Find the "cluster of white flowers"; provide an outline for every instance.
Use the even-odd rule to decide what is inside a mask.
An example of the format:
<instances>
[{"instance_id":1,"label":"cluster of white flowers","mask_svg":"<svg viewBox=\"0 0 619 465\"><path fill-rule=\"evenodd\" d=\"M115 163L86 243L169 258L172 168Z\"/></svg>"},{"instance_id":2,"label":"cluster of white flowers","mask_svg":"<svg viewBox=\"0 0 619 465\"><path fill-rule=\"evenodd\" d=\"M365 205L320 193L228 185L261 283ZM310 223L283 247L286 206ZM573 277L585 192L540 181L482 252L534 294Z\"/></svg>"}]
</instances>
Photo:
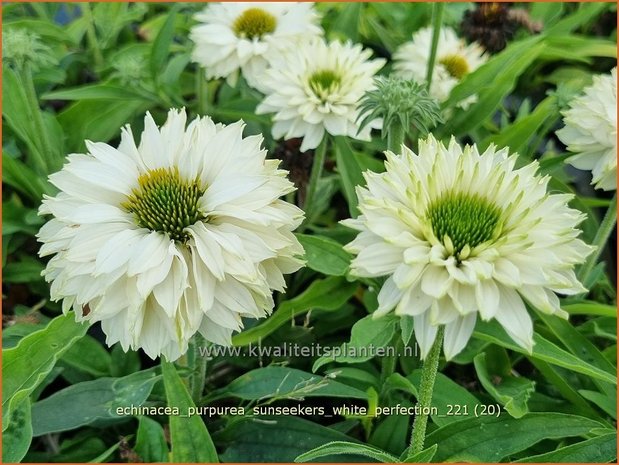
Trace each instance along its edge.
<instances>
[{"instance_id":1,"label":"cluster of white flowers","mask_svg":"<svg viewBox=\"0 0 619 465\"><path fill-rule=\"evenodd\" d=\"M60 193L45 198L39 212L54 217L40 229L41 256L52 256L44 272L53 300L61 300L64 313L73 309L78 320L101 323L109 345L119 342L124 350L142 348L152 359L162 354L172 361L187 351L189 339L198 332L213 343L230 345L232 332L242 330L244 317L261 318L273 311L273 290L285 291L284 275L302 267L304 251L292 232L303 220L303 211L280 199L295 189L277 160L267 160L261 136L243 137L243 123L215 124L209 117L197 118L187 126L185 110L170 110L166 123L159 129L149 113L138 146L128 126L123 129L119 148L87 141L88 154L70 154L66 166L49 178ZM593 249L578 238L583 214L567 206L571 195L547 193L548 178L537 175L537 162L515 169L517 155L492 146L480 154L475 145L462 148L453 138L447 147L430 136L419 143L418 155L404 146L400 155L388 151L385 173L365 172L366 187L357 187L361 216L343 222L360 233L345 249L354 254L350 274L361 277L388 277L379 293L375 318L391 312L414 317L415 336L424 358L434 343L438 327L445 325L444 353L449 360L466 346L479 316L482 320L496 319L517 344L532 351L533 327L525 302L540 311L566 317L556 294L572 295L585 291L573 271ZM274 114L272 129L274 138L303 138L301 152L318 147L326 133L369 141L371 130L383 124L376 119L360 129L360 101L375 85L374 76L386 63L357 44L325 41L312 3L211 3L197 18L200 23L192 29L193 60L204 66L207 77L234 80L239 73L265 96L255 112ZM592 170L595 187L616 190L616 68L610 76L601 76L565 111L565 128L556 133L575 156L568 161L579 168ZM442 28L440 34L430 95L445 102L456 83L487 60L478 44L466 45L450 28ZM395 74L424 83L430 56L432 28L419 30L395 54Z\"/></svg>"},{"instance_id":2,"label":"cluster of white flowers","mask_svg":"<svg viewBox=\"0 0 619 465\"><path fill-rule=\"evenodd\" d=\"M548 177L536 176L537 162L514 170L517 155L509 155L507 149L496 150L492 145L481 155L475 146L461 148L453 138L447 148L431 136L425 141L420 141L418 156L404 146L401 156L387 151L386 173L365 172L367 188L357 187L361 216L343 222L361 233L345 248L356 256L351 265L352 274L364 277L389 276L378 295L379 306L373 316L379 317L395 309L396 314L413 316L416 339L423 358L427 355L434 341L439 325L445 325L444 353L449 360L464 348L472 333L478 314L484 320L496 319L519 345L531 351L533 344L533 327L523 301L546 313L567 317L555 293L571 295L585 291L573 272L575 265L582 262L592 249L578 238L580 232L576 227L584 218L583 214L566 206L572 195L547 193Z\"/></svg>"},{"instance_id":3,"label":"cluster of white flowers","mask_svg":"<svg viewBox=\"0 0 619 465\"><path fill-rule=\"evenodd\" d=\"M256 113L275 113L272 134L277 139L303 138L301 151L317 148L322 139L325 131L333 135L343 135L362 140L369 140L371 128L381 128L380 120L373 121L360 131L358 105L364 94L374 88L373 77L386 61L382 59L370 60L371 52L351 43L328 42L321 38L322 30L316 23L318 17L311 3L250 3L211 4L195 18L202 23L192 28L191 37L196 44L192 59L205 67L208 78L223 77L234 80L239 68L249 85L266 94Z\"/></svg>"},{"instance_id":4,"label":"cluster of white flowers","mask_svg":"<svg viewBox=\"0 0 619 465\"><path fill-rule=\"evenodd\" d=\"M464 40L458 37L453 29L444 26L440 31L429 94L440 102L446 101L452 90L466 74L474 71L488 60L483 49L477 42L467 45ZM430 60L433 31L432 27L428 27L419 30L413 34L412 40L401 45L394 54L394 71L396 75L422 83L426 80ZM476 96L472 96L457 104L465 108L476 100Z\"/></svg>"},{"instance_id":5,"label":"cluster of white flowers","mask_svg":"<svg viewBox=\"0 0 619 465\"><path fill-rule=\"evenodd\" d=\"M53 255L44 274L51 283L52 300L63 300L63 312L74 310L77 318L93 323L99 321L110 345L119 341L124 350L142 348L152 359L161 354L173 361L187 350L188 340L198 331L209 341L229 346L232 332L242 328L242 317L261 318L273 309L272 290L284 291L285 284L282 274L294 272L301 267L303 250L292 232L303 220L303 211L279 198L295 189L277 160L266 160L261 136L242 137L243 122L226 126L213 123L209 117L195 119L185 128L186 112L171 110L164 125L159 129L148 113L145 119L145 129L137 146L128 126L123 130L121 143L117 149L103 143L87 142L88 154L69 154L67 165L49 179L61 191L53 197L46 196L39 213L54 215L40 231L41 256Z\"/></svg>"}]
</instances>

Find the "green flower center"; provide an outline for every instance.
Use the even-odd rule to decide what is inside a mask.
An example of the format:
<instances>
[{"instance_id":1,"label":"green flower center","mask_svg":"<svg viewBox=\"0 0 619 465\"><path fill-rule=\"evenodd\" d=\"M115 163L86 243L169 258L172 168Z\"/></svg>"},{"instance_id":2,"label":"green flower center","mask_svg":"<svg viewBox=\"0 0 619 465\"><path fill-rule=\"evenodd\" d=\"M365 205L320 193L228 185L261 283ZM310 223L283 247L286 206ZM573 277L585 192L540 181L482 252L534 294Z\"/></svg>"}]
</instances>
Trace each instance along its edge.
<instances>
[{"instance_id":1,"label":"green flower center","mask_svg":"<svg viewBox=\"0 0 619 465\"><path fill-rule=\"evenodd\" d=\"M491 202L484 198L475 194L457 193L448 193L428 206L427 214L432 226L433 231L436 237L445 244L445 235L449 238L453 246L455 255L459 254L468 245L471 249L494 238L497 233L501 214L501 210Z\"/></svg>"},{"instance_id":2,"label":"green flower center","mask_svg":"<svg viewBox=\"0 0 619 465\"><path fill-rule=\"evenodd\" d=\"M151 230L166 233L174 240L183 243L187 241L189 236L183 229L207 217L198 210L199 200L205 191L197 179L192 181L186 181L181 178L177 168L160 168L149 171L138 178L139 187L132 190L131 194L121 206L129 212L134 214L138 225Z\"/></svg>"},{"instance_id":3,"label":"green flower center","mask_svg":"<svg viewBox=\"0 0 619 465\"><path fill-rule=\"evenodd\" d=\"M449 55L442 58L439 63L444 66L448 73L453 77L459 80L463 78L469 71L469 67L466 59L459 55Z\"/></svg>"},{"instance_id":4,"label":"green flower center","mask_svg":"<svg viewBox=\"0 0 619 465\"><path fill-rule=\"evenodd\" d=\"M258 8L249 8L242 13L234 22L233 26L233 30L236 36L250 38L248 39L260 38L264 35L272 32L275 30L277 23L276 18L265 10Z\"/></svg>"},{"instance_id":5,"label":"green flower center","mask_svg":"<svg viewBox=\"0 0 619 465\"><path fill-rule=\"evenodd\" d=\"M332 70L321 70L312 74L309 79L309 84L310 88L315 95L322 100L325 100L329 94L333 92L337 86L341 85L341 76Z\"/></svg>"}]
</instances>

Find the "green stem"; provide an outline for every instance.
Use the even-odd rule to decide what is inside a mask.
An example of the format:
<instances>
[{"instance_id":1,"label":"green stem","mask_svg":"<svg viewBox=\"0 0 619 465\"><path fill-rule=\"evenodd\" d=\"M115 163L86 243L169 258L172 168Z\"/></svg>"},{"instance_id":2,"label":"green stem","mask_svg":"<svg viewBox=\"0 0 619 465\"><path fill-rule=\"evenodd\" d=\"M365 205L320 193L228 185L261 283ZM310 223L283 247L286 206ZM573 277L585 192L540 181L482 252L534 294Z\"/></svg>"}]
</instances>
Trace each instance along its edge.
<instances>
[{"instance_id":1,"label":"green stem","mask_svg":"<svg viewBox=\"0 0 619 465\"><path fill-rule=\"evenodd\" d=\"M588 258L577 274L579 279L586 287L591 272L605 247L607 240L614 229L617 221L617 194L616 192L611 201L604 217L598 229L592 245L596 246L596 249Z\"/></svg>"},{"instance_id":2,"label":"green stem","mask_svg":"<svg viewBox=\"0 0 619 465\"><path fill-rule=\"evenodd\" d=\"M418 405L421 410L429 410L431 404L435 380L436 378L444 332L444 326L440 326L437 333L435 341L423 365L419 390ZM421 413L415 417L409 452L409 456L419 453L423 450L428 419L428 414Z\"/></svg>"},{"instance_id":3,"label":"green stem","mask_svg":"<svg viewBox=\"0 0 619 465\"><path fill-rule=\"evenodd\" d=\"M444 2L434 3L432 19L433 31L431 47L427 71L426 80L428 91L430 88L433 74L441 28L444 9Z\"/></svg>"},{"instance_id":4,"label":"green stem","mask_svg":"<svg viewBox=\"0 0 619 465\"><path fill-rule=\"evenodd\" d=\"M405 131L403 127L399 121L394 121L391 125L387 130L387 140L388 150L396 153L400 153L401 146L404 142Z\"/></svg>"},{"instance_id":5,"label":"green stem","mask_svg":"<svg viewBox=\"0 0 619 465\"><path fill-rule=\"evenodd\" d=\"M314 153L314 156L310 178L307 188L303 209L306 213L306 222L310 222L312 216L314 212L312 210L314 206L318 182L321 176L326 156L328 141L328 135L325 134L320 144Z\"/></svg>"},{"instance_id":6,"label":"green stem","mask_svg":"<svg viewBox=\"0 0 619 465\"><path fill-rule=\"evenodd\" d=\"M96 68L101 68L104 63L103 57L100 45L97 38L94 20L90 6L89 2L85 2L80 5L81 7L82 13L86 21L86 33L89 44L93 51L93 55L95 62Z\"/></svg>"},{"instance_id":7,"label":"green stem","mask_svg":"<svg viewBox=\"0 0 619 465\"><path fill-rule=\"evenodd\" d=\"M34 128L39 137L39 141L31 141L38 149L30 154L35 165L37 172L46 175L49 171L49 167L53 162L52 158L51 145L44 124L36 92L32 75L32 70L28 61L24 61L20 71L31 117Z\"/></svg>"},{"instance_id":8,"label":"green stem","mask_svg":"<svg viewBox=\"0 0 619 465\"><path fill-rule=\"evenodd\" d=\"M208 111L208 88L204 70L202 67L199 67L196 73L196 84L197 106L197 114L202 115L206 115Z\"/></svg>"}]
</instances>

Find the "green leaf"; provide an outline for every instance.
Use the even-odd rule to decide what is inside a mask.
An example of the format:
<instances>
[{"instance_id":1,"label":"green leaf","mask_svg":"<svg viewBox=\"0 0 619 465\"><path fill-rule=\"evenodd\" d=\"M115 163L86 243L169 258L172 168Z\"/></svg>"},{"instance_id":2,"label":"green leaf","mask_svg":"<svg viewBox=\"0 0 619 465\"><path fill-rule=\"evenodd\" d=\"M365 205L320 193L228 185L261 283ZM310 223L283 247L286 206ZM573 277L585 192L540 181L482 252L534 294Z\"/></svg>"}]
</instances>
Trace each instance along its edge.
<instances>
[{"instance_id":1,"label":"green leaf","mask_svg":"<svg viewBox=\"0 0 619 465\"><path fill-rule=\"evenodd\" d=\"M61 362L70 366L80 371L91 375L94 377L103 377L112 375L111 371L112 361L110 353L97 340L90 336L86 335L75 343L61 358Z\"/></svg>"},{"instance_id":2,"label":"green leaf","mask_svg":"<svg viewBox=\"0 0 619 465\"><path fill-rule=\"evenodd\" d=\"M39 19L20 19L18 20L7 21L3 23L3 28L27 29L36 34L46 42L52 41L59 42L70 43L74 42L72 39L63 28L53 22Z\"/></svg>"},{"instance_id":3,"label":"green leaf","mask_svg":"<svg viewBox=\"0 0 619 465\"><path fill-rule=\"evenodd\" d=\"M566 311L571 315L594 315L617 318L617 308L613 306L591 301L586 301L577 303L564 305L561 308Z\"/></svg>"},{"instance_id":4,"label":"green leaf","mask_svg":"<svg viewBox=\"0 0 619 465\"><path fill-rule=\"evenodd\" d=\"M616 462L617 454L617 435L614 433L600 436L557 449L547 453L532 456L517 460L513 463L603 463Z\"/></svg>"},{"instance_id":5,"label":"green leaf","mask_svg":"<svg viewBox=\"0 0 619 465\"><path fill-rule=\"evenodd\" d=\"M48 397L33 404L32 413L34 436L70 430L91 424L104 425L125 421L130 418L130 413L117 410L134 406L140 406L146 401L154 385L161 378L156 373L154 367L122 378L114 378L106 377L74 384L53 394Z\"/></svg>"},{"instance_id":6,"label":"green leaf","mask_svg":"<svg viewBox=\"0 0 619 465\"><path fill-rule=\"evenodd\" d=\"M335 144L335 151L337 167L339 173L344 195L347 201L349 210L351 217L356 217L359 213L357 207L358 200L356 193L356 186L362 186L366 184L362 174L362 170L353 152L349 142L346 137L339 136L334 138Z\"/></svg>"},{"instance_id":7,"label":"green leaf","mask_svg":"<svg viewBox=\"0 0 619 465\"><path fill-rule=\"evenodd\" d=\"M466 389L441 373L437 373L432 400L432 406L437 408L438 414L431 416L433 422L439 426L442 426L467 419L474 413L475 407L481 403L479 399ZM419 386L421 381L421 369L417 369L412 374L407 377L412 382L414 386ZM412 392L415 396L417 392Z\"/></svg>"},{"instance_id":8,"label":"green leaf","mask_svg":"<svg viewBox=\"0 0 619 465\"><path fill-rule=\"evenodd\" d=\"M329 442L336 441L350 442L355 440L338 431L301 418L289 416L277 416L275 417L264 417L246 418L234 423L225 433L224 439L230 445L221 456L222 462L255 462L259 463L272 462L293 462L298 456L307 451ZM353 456L325 456L321 461L327 462L338 461L355 461Z\"/></svg>"},{"instance_id":9,"label":"green leaf","mask_svg":"<svg viewBox=\"0 0 619 465\"><path fill-rule=\"evenodd\" d=\"M527 401L534 390L535 383L525 378L505 375L498 377L499 381L495 384L491 378L486 362L486 354L482 353L474 358L474 364L479 380L488 393L498 402L503 405L506 411L514 418L520 418L528 413Z\"/></svg>"},{"instance_id":10,"label":"green leaf","mask_svg":"<svg viewBox=\"0 0 619 465\"><path fill-rule=\"evenodd\" d=\"M161 364L162 368L168 406L179 408L182 415L170 415L171 458L171 462L188 463L204 462L209 463L218 463L218 458L216 450L205 424L199 415L188 416L188 409L195 407L187 389L177 372L173 364L162 360Z\"/></svg>"},{"instance_id":11,"label":"green leaf","mask_svg":"<svg viewBox=\"0 0 619 465\"><path fill-rule=\"evenodd\" d=\"M322 366L330 362L349 363L360 363L371 359L376 356L375 349L383 348L388 345L391 341L395 332L399 318L392 315L387 315L381 318L373 319L372 315L368 315L355 323L351 330L351 337L350 342L342 345L339 349L333 348L334 355L319 357L313 364L312 371L315 372Z\"/></svg>"},{"instance_id":12,"label":"green leaf","mask_svg":"<svg viewBox=\"0 0 619 465\"><path fill-rule=\"evenodd\" d=\"M402 462L406 463L430 463L436 453L438 447L437 444L432 445L432 446L417 453L409 456Z\"/></svg>"},{"instance_id":13,"label":"green leaf","mask_svg":"<svg viewBox=\"0 0 619 465\"><path fill-rule=\"evenodd\" d=\"M13 69L3 66L2 79L3 79L2 94L2 115L3 119L18 138L22 140L26 145L29 152L27 161L31 165L36 165L37 161L43 158L43 153L40 147L41 138L36 129L32 116L32 110L29 104L28 98L20 77Z\"/></svg>"},{"instance_id":14,"label":"green leaf","mask_svg":"<svg viewBox=\"0 0 619 465\"><path fill-rule=\"evenodd\" d=\"M587 62L589 57L603 57L616 58L617 54L617 48L616 43L609 40L599 39L588 37L581 37L573 35L559 36L552 35L548 37L545 42L546 46L539 59L552 60L560 60L564 61L573 60L578 60Z\"/></svg>"},{"instance_id":15,"label":"green leaf","mask_svg":"<svg viewBox=\"0 0 619 465\"><path fill-rule=\"evenodd\" d=\"M563 319L537 311L539 317L544 323L568 349L573 354L591 365L611 373L617 370L615 366L604 357L597 347L578 331L574 328L572 324ZM602 392L616 399L617 393L616 386L608 383L602 382L594 378L593 380Z\"/></svg>"},{"instance_id":16,"label":"green leaf","mask_svg":"<svg viewBox=\"0 0 619 465\"><path fill-rule=\"evenodd\" d=\"M32 439L31 408L30 398L25 397L19 403L11 412L9 426L2 433L2 463L16 463L21 461L26 454L30 446Z\"/></svg>"},{"instance_id":17,"label":"green leaf","mask_svg":"<svg viewBox=\"0 0 619 465\"><path fill-rule=\"evenodd\" d=\"M141 113L150 106L143 101L137 100L111 101L97 100L80 100L71 104L58 115L58 120L68 137L67 144L69 151L85 150L84 140L102 141L107 142L120 133L121 126L130 121L134 115Z\"/></svg>"},{"instance_id":18,"label":"green leaf","mask_svg":"<svg viewBox=\"0 0 619 465\"><path fill-rule=\"evenodd\" d=\"M447 107L455 106L461 100L476 94L478 100L465 111L457 111L453 116L441 129L441 135L463 134L474 129L481 124L494 113L502 101L514 88L518 78L540 54L544 47L540 36L535 36L524 40L513 43L476 70L465 77L451 92L449 98L442 106Z\"/></svg>"},{"instance_id":19,"label":"green leaf","mask_svg":"<svg viewBox=\"0 0 619 465\"><path fill-rule=\"evenodd\" d=\"M501 346L540 360L580 373L605 381L612 383L616 385L617 381L615 373L610 373L594 366L590 365L586 362L562 349L545 339L538 334L534 334L534 343L532 355L524 349L513 342L497 322L479 322L474 331L474 336L481 339L495 343Z\"/></svg>"},{"instance_id":20,"label":"green leaf","mask_svg":"<svg viewBox=\"0 0 619 465\"><path fill-rule=\"evenodd\" d=\"M44 268L43 264L40 261L33 257L25 256L20 261L7 263L3 270L4 282L11 283L30 283L43 281L43 278L41 274Z\"/></svg>"},{"instance_id":21,"label":"green leaf","mask_svg":"<svg viewBox=\"0 0 619 465\"><path fill-rule=\"evenodd\" d=\"M144 463L159 462L167 462L169 459L169 452L163 428L158 422L148 417L141 416L137 418L139 422L137 433L136 442L134 449Z\"/></svg>"},{"instance_id":22,"label":"green leaf","mask_svg":"<svg viewBox=\"0 0 619 465\"><path fill-rule=\"evenodd\" d=\"M373 446L365 444L359 444L341 441L334 441L315 448L296 457L294 461L298 463L306 462L332 455L340 455L344 454L357 455L370 458L379 462L386 463L394 463L399 462L398 458Z\"/></svg>"},{"instance_id":23,"label":"green leaf","mask_svg":"<svg viewBox=\"0 0 619 465\"><path fill-rule=\"evenodd\" d=\"M367 394L360 390L332 380L291 368L279 366L271 366L263 368L259 368L244 374L237 378L219 392L219 396L232 396L247 400L259 400L274 397L295 399L309 397L339 397L344 398L367 399Z\"/></svg>"},{"instance_id":24,"label":"green leaf","mask_svg":"<svg viewBox=\"0 0 619 465\"><path fill-rule=\"evenodd\" d=\"M57 317L49 323L45 329L33 333L23 338L15 348L3 350L3 363L2 404L3 430L9 426L9 416L14 408L24 399L30 395L34 390L45 378L65 351L74 343L86 333L87 326L75 322L73 313Z\"/></svg>"},{"instance_id":25,"label":"green leaf","mask_svg":"<svg viewBox=\"0 0 619 465\"><path fill-rule=\"evenodd\" d=\"M232 337L232 341L234 346L243 346L261 340L298 315L311 309L334 310L339 309L353 294L357 288L357 284L348 282L340 277L330 277L323 280L316 280L301 294L280 304L271 316L261 324Z\"/></svg>"},{"instance_id":26,"label":"green leaf","mask_svg":"<svg viewBox=\"0 0 619 465\"><path fill-rule=\"evenodd\" d=\"M608 8L608 5L603 2L582 3L575 12L563 18L545 31L545 35L550 36L552 35L567 34L587 23L591 21L601 14L604 10Z\"/></svg>"},{"instance_id":27,"label":"green leaf","mask_svg":"<svg viewBox=\"0 0 619 465\"><path fill-rule=\"evenodd\" d=\"M402 315L400 318L400 324L402 340L405 346L408 345L413 333L414 327L414 320L412 316L408 315Z\"/></svg>"},{"instance_id":28,"label":"green leaf","mask_svg":"<svg viewBox=\"0 0 619 465\"><path fill-rule=\"evenodd\" d=\"M586 390L579 390L578 392L585 398L595 404L614 419L618 418L617 417L617 402L616 391L614 394L616 395L603 394L596 391Z\"/></svg>"},{"instance_id":29,"label":"green leaf","mask_svg":"<svg viewBox=\"0 0 619 465\"><path fill-rule=\"evenodd\" d=\"M351 260L350 254L343 249L342 245L334 240L323 236L300 234L295 235L305 250L306 266L325 275L342 276L346 274Z\"/></svg>"},{"instance_id":30,"label":"green leaf","mask_svg":"<svg viewBox=\"0 0 619 465\"><path fill-rule=\"evenodd\" d=\"M102 83L52 91L42 95L41 100L106 100L110 101L119 100L123 101L130 100L149 100L156 101L156 98L150 97L139 91L123 86Z\"/></svg>"},{"instance_id":31,"label":"green leaf","mask_svg":"<svg viewBox=\"0 0 619 465\"><path fill-rule=\"evenodd\" d=\"M481 416L477 418L470 418L444 426L428 435L426 439L426 445L438 444L438 451L433 460L437 462L497 462L511 455L526 449L545 439L560 439L588 434L595 429L603 426L598 422L579 416L555 413L530 413L524 417L517 419L507 415L495 416Z\"/></svg>"},{"instance_id":32,"label":"green leaf","mask_svg":"<svg viewBox=\"0 0 619 465\"><path fill-rule=\"evenodd\" d=\"M4 182L22 193L27 195L37 206L40 202L44 193L50 193L51 189L51 185L43 178L21 161L13 158L3 153L2 158L2 174Z\"/></svg>"},{"instance_id":33,"label":"green leaf","mask_svg":"<svg viewBox=\"0 0 619 465\"><path fill-rule=\"evenodd\" d=\"M174 5L169 11L166 16L166 20L154 41L152 46L152 50L150 60L150 66L153 79L157 82L162 71L166 60L170 51L170 46L174 37L175 22L178 9L178 5Z\"/></svg>"},{"instance_id":34,"label":"green leaf","mask_svg":"<svg viewBox=\"0 0 619 465\"><path fill-rule=\"evenodd\" d=\"M517 152L529 159L533 154L528 153L528 145L531 140L531 134L534 134L550 120L558 120L560 116L555 96L550 96L538 104L533 112L517 121L503 130L500 134L490 136L480 144L480 150L484 150L492 143L499 147L509 147L511 153Z\"/></svg>"}]
</instances>

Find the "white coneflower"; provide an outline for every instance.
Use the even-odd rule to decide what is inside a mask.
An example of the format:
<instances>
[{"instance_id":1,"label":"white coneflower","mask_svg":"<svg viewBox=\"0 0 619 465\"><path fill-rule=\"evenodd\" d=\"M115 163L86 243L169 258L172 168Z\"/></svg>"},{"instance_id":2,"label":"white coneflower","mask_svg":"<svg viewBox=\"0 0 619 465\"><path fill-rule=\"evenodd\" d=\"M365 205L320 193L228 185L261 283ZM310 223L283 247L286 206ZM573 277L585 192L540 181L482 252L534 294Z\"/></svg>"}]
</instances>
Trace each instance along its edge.
<instances>
[{"instance_id":1,"label":"white coneflower","mask_svg":"<svg viewBox=\"0 0 619 465\"><path fill-rule=\"evenodd\" d=\"M402 156L387 152L386 173L365 172L367 188L357 188L361 217L344 223L361 232L345 249L357 255L351 265L351 273L365 277L389 276L378 295L379 306L374 315L378 317L395 309L396 315L413 315L416 340L424 357L428 354L440 325L445 325L444 351L447 358L453 357L464 348L472 333L478 314L484 320L496 319L516 343L530 351L533 344L532 321L526 310L524 300L543 312L566 317L555 293L573 294L585 291L573 272L575 265L582 262L592 249L577 237L581 233L576 227L585 216L567 205L571 195L546 193L549 178L536 175L537 162L514 170L517 156L491 146L480 155L475 145L461 148L453 138L447 148L431 136L426 140L420 140L418 156L404 146Z\"/></svg>"},{"instance_id":2,"label":"white coneflower","mask_svg":"<svg viewBox=\"0 0 619 465\"><path fill-rule=\"evenodd\" d=\"M283 48L294 46L300 39L322 34L322 29L319 25L319 18L312 3L266 2L233 2L209 4L202 13L195 15L199 23L191 29L190 38L195 44L191 59L205 67L207 79L225 77L233 85L240 70L250 86L255 87L262 73L266 68L268 59Z\"/></svg>"},{"instance_id":3,"label":"white coneflower","mask_svg":"<svg viewBox=\"0 0 619 465\"><path fill-rule=\"evenodd\" d=\"M476 43L467 45L463 39L458 38L454 30L448 27L443 27L440 31L431 85L429 91L431 96L442 102L447 100L451 91L465 75L475 70L487 60L482 47ZM413 34L412 40L401 45L394 54L394 71L396 75L406 79L411 79L422 83L426 81L427 74L430 58L433 29L432 27L426 27ZM466 107L477 99L473 96L458 103L462 107Z\"/></svg>"},{"instance_id":4,"label":"white coneflower","mask_svg":"<svg viewBox=\"0 0 619 465\"><path fill-rule=\"evenodd\" d=\"M578 154L569 158L567 162L579 169L592 171L592 183L597 188L609 191L617 188L617 71L615 67L610 74L595 76L592 85L585 88L584 94L574 99L570 104L570 109L563 112L565 127L555 133L566 146L568 151Z\"/></svg>"},{"instance_id":5,"label":"white coneflower","mask_svg":"<svg viewBox=\"0 0 619 465\"><path fill-rule=\"evenodd\" d=\"M77 319L101 323L109 344L120 342L124 350L142 348L152 359L162 353L172 361L186 351L189 338L198 331L208 340L220 344L230 344L231 333L242 328L241 317L261 318L273 309L272 289L283 291L285 284L282 274L296 271L301 265L302 248L292 233L303 219L303 212L278 198L294 189L276 160L266 160L261 136L242 137L243 122L227 125L215 124L208 118L197 118L186 127L185 111L170 110L166 124L158 128L149 113L145 118L145 128L137 147L128 125L123 131L118 150L104 143L87 142L88 154L71 154L62 170L50 176L50 180L60 191L55 197L45 197L39 213L54 216L40 231L41 256L53 255L44 273L46 280L51 282L52 300L63 300L63 312L74 309Z\"/></svg>"},{"instance_id":6,"label":"white coneflower","mask_svg":"<svg viewBox=\"0 0 619 465\"><path fill-rule=\"evenodd\" d=\"M264 74L261 84L262 89L266 96L257 109L257 113L274 113L272 132L274 137L287 139L303 137L301 152L317 147L320 143L326 130L331 135L346 135L356 139L369 140L371 128L380 127L380 121L374 121L367 125L359 132L359 103L365 93L374 88L374 75L386 62L382 59L370 60L371 50L364 50L361 46L336 41L327 43L319 38L305 42L297 48L289 50L278 58Z\"/></svg>"}]
</instances>

